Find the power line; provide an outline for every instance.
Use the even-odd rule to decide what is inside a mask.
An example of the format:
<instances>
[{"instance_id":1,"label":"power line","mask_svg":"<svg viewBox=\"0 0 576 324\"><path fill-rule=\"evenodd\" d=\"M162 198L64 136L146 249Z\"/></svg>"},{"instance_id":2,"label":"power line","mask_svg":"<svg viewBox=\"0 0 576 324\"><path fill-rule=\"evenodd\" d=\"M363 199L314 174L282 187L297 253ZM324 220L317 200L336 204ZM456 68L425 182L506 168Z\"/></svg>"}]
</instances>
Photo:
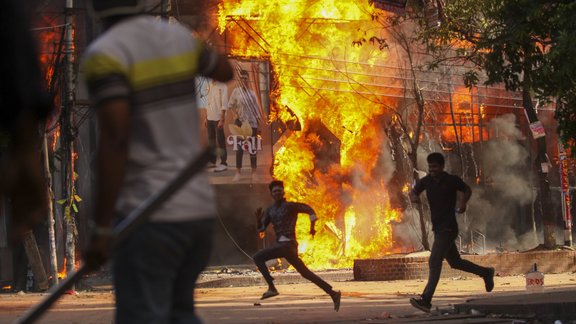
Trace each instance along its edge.
<instances>
[{"instance_id":1,"label":"power line","mask_svg":"<svg viewBox=\"0 0 576 324\"><path fill-rule=\"evenodd\" d=\"M41 27L30 29L30 31L39 31L44 30L55 29L60 28L67 27L71 24L66 23L64 24L62 24L53 26Z\"/></svg>"}]
</instances>

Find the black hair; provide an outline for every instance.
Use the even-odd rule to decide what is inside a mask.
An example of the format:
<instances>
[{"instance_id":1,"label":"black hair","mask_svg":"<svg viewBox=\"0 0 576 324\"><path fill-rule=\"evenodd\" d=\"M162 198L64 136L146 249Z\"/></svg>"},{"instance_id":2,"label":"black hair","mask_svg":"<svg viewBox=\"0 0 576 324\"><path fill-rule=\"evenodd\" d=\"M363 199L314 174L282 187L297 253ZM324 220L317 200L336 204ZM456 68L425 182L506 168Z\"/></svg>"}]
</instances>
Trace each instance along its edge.
<instances>
[{"instance_id":1,"label":"black hair","mask_svg":"<svg viewBox=\"0 0 576 324\"><path fill-rule=\"evenodd\" d=\"M284 184L283 181L278 180L274 180L270 182L269 186L269 190L272 191L272 188L278 186L282 187L283 188L284 188Z\"/></svg>"},{"instance_id":2,"label":"black hair","mask_svg":"<svg viewBox=\"0 0 576 324\"><path fill-rule=\"evenodd\" d=\"M436 152L432 152L434 153L430 153L427 157L427 162L430 163L436 163L442 166L444 166L445 162L444 156L440 153Z\"/></svg>"}]
</instances>

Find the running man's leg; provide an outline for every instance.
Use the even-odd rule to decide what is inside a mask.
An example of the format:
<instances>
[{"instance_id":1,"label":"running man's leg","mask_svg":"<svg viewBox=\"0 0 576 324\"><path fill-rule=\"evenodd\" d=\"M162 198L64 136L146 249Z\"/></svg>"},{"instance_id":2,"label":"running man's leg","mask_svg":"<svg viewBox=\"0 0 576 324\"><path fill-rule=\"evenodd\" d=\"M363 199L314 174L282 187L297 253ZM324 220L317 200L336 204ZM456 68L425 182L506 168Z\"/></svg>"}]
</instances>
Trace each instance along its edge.
<instances>
[{"instance_id":1,"label":"running man's leg","mask_svg":"<svg viewBox=\"0 0 576 324\"><path fill-rule=\"evenodd\" d=\"M462 259L458 251L455 243L453 242L449 248L446 258L447 261L452 268L475 274L483 278L485 284L485 288L487 292L493 291L494 283L494 275L495 271L494 268L489 268L478 265L468 260Z\"/></svg>"},{"instance_id":2,"label":"running man's leg","mask_svg":"<svg viewBox=\"0 0 576 324\"><path fill-rule=\"evenodd\" d=\"M273 278L270 274L268 267L266 265L266 261L273 259L285 257L286 253L286 248L280 244L276 244L271 247L263 249L256 253L253 257L254 262L263 276L269 287L269 289L274 290L276 289L273 283Z\"/></svg>"},{"instance_id":3,"label":"running man's leg","mask_svg":"<svg viewBox=\"0 0 576 324\"><path fill-rule=\"evenodd\" d=\"M430 304L440 278L442 267L442 263L455 239L456 232L443 231L439 231L434 234L435 239L433 244L429 261L429 276L427 284L422 294L422 298Z\"/></svg>"},{"instance_id":4,"label":"running man's leg","mask_svg":"<svg viewBox=\"0 0 576 324\"><path fill-rule=\"evenodd\" d=\"M340 291L333 290L332 286L325 281L310 270L307 267L303 262L298 256L297 245L292 245L290 248L290 252L285 257L288 262L306 279L314 283L323 290L332 298L334 304L334 308L337 312L340 307L340 303L341 295Z\"/></svg>"}]
</instances>

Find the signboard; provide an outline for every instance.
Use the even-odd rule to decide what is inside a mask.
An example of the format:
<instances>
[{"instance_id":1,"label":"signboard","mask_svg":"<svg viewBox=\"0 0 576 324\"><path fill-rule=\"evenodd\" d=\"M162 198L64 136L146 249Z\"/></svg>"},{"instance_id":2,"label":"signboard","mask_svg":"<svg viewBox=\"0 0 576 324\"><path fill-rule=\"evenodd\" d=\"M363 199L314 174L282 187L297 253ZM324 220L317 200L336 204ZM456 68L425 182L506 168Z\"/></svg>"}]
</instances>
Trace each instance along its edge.
<instances>
[{"instance_id":1,"label":"signboard","mask_svg":"<svg viewBox=\"0 0 576 324\"><path fill-rule=\"evenodd\" d=\"M210 166L209 171L212 183L217 184L256 183L268 183L271 179L270 173L272 162L271 130L268 122L269 108L269 70L267 61L255 60L240 60L230 59L236 76L229 83L220 83L207 79L201 78L197 79L196 90L201 117L205 120L201 134L209 145L213 145L216 149L217 157L215 164Z\"/></svg>"},{"instance_id":2,"label":"signboard","mask_svg":"<svg viewBox=\"0 0 576 324\"><path fill-rule=\"evenodd\" d=\"M534 139L537 139L545 136L545 129L541 122L540 121L536 121L536 122L530 124L530 129L532 133Z\"/></svg>"}]
</instances>

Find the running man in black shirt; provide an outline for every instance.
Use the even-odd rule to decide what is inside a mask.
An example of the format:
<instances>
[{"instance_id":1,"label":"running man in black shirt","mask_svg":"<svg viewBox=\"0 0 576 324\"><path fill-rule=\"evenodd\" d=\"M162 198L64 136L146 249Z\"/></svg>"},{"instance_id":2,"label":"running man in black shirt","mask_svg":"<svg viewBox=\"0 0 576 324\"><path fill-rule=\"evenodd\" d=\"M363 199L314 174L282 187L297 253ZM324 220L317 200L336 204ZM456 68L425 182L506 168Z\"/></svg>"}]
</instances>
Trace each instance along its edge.
<instances>
[{"instance_id":1,"label":"running man in black shirt","mask_svg":"<svg viewBox=\"0 0 576 324\"><path fill-rule=\"evenodd\" d=\"M279 294L273 282L273 279L266 265L266 261L278 258L284 258L305 278L309 280L325 291L332 299L334 304L334 308L337 312L340 306L341 292L333 290L332 286L323 280L307 268L298 255L298 245L295 234L295 229L298 213L307 213L310 217L310 233L313 237L315 233L315 223L317 219L315 212L309 205L303 203L289 202L284 198L284 186L282 181L274 180L269 184L269 188L271 195L275 202L265 212L261 220L261 226L257 231L264 232L269 224L272 223L275 231L277 243L271 247L263 249L254 255L253 260L262 274L268 285L268 290L262 295L261 299L273 297Z\"/></svg>"},{"instance_id":2,"label":"running man in black shirt","mask_svg":"<svg viewBox=\"0 0 576 324\"><path fill-rule=\"evenodd\" d=\"M420 203L419 196L425 190L431 211L432 229L434 233L434 240L429 261L429 275L428 282L420 298L411 298L410 302L414 307L429 313L431 306L431 301L440 277L443 259L447 261L452 268L476 274L484 279L486 292L491 292L494 286L494 268L488 268L477 265L467 260L462 259L455 244L455 240L458 235L458 224L456 218L456 213L464 213L467 207L466 205L472 194L471 188L458 176L449 174L444 171L444 156L439 153L430 153L427 158L429 174L418 181L410 193L411 202ZM457 207L457 190L464 194Z\"/></svg>"}]
</instances>

